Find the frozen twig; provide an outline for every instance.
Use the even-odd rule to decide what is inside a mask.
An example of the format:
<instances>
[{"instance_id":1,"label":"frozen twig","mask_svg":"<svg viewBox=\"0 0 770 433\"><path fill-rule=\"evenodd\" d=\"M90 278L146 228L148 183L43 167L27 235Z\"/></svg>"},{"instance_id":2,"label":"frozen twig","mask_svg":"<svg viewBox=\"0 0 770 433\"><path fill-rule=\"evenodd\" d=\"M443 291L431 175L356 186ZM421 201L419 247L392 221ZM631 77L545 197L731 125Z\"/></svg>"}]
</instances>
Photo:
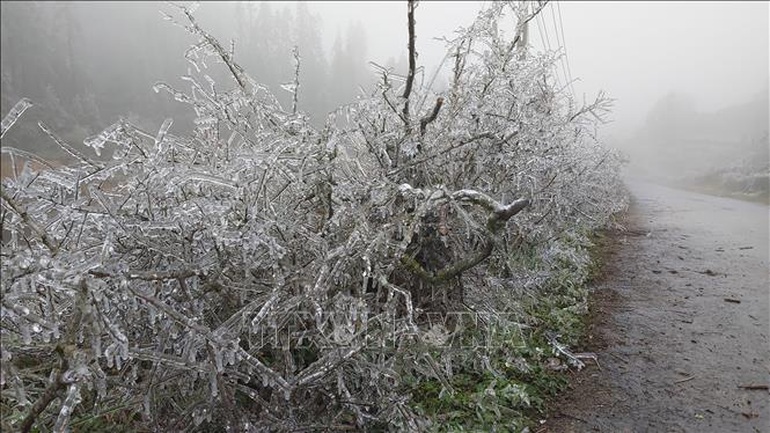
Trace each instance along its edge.
<instances>
[{"instance_id":1,"label":"frozen twig","mask_svg":"<svg viewBox=\"0 0 770 433\"><path fill-rule=\"evenodd\" d=\"M694 376L690 376L674 381L675 384L678 384L686 382L694 379L696 377Z\"/></svg>"},{"instance_id":2,"label":"frozen twig","mask_svg":"<svg viewBox=\"0 0 770 433\"><path fill-rule=\"evenodd\" d=\"M436 102L430 114L424 117L420 121L420 133L422 137L425 133L427 125L432 122L436 119L443 103L444 99L440 96L436 101Z\"/></svg>"},{"instance_id":3,"label":"frozen twig","mask_svg":"<svg viewBox=\"0 0 770 433\"><path fill-rule=\"evenodd\" d=\"M37 235L48 250L54 255L58 252L59 246L55 239L54 239L36 222L30 216L15 200L8 196L4 188L0 188L0 196L9 208L20 217L25 224Z\"/></svg>"},{"instance_id":4,"label":"frozen twig","mask_svg":"<svg viewBox=\"0 0 770 433\"><path fill-rule=\"evenodd\" d=\"M556 352L566 357L569 362L579 370L585 367L585 365L582 360L589 359L593 360L597 367L601 370L597 355L594 353L587 352L583 353L574 353L567 349L563 344L559 343L556 336L548 334L547 337L550 343Z\"/></svg>"},{"instance_id":5,"label":"frozen twig","mask_svg":"<svg viewBox=\"0 0 770 433\"><path fill-rule=\"evenodd\" d=\"M738 387L742 389L749 390L766 390L770 389L770 386L766 384L750 384L748 385L739 385Z\"/></svg>"},{"instance_id":6,"label":"frozen twig","mask_svg":"<svg viewBox=\"0 0 770 433\"><path fill-rule=\"evenodd\" d=\"M0 138L4 137L6 133L16 122L27 109L33 106L32 102L28 98L23 98L17 102L3 119L0 125Z\"/></svg>"}]
</instances>

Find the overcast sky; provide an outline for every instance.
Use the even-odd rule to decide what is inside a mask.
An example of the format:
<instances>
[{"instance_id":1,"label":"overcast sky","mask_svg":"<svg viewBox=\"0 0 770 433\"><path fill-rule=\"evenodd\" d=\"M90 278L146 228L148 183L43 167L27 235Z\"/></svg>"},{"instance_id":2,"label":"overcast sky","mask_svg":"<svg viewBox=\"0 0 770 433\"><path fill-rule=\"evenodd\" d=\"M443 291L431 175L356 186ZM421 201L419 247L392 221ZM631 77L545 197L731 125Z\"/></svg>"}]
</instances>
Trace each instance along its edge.
<instances>
[{"instance_id":1,"label":"overcast sky","mask_svg":"<svg viewBox=\"0 0 770 433\"><path fill-rule=\"evenodd\" d=\"M609 134L623 135L641 125L647 112L657 100L672 91L692 94L699 110L708 111L746 101L759 92L767 91L769 62L768 2L585 2L569 1L550 4L544 11L543 21L534 21L530 32L532 45L543 47L539 32L547 31L552 49L563 34L554 30L554 20L558 26L560 9L565 45L572 77L580 80L574 86L577 95L591 97L602 88L615 100L614 123L607 128ZM327 45L331 45L338 30L344 30L350 20L359 20L368 31L368 53L371 60L383 62L406 51L406 2L328 2L309 2L310 9L322 17ZM432 41L433 37L448 35L459 26L469 24L483 2L458 2L422 1L416 11L419 62L428 65L436 65L443 56L440 42Z\"/></svg>"}]
</instances>

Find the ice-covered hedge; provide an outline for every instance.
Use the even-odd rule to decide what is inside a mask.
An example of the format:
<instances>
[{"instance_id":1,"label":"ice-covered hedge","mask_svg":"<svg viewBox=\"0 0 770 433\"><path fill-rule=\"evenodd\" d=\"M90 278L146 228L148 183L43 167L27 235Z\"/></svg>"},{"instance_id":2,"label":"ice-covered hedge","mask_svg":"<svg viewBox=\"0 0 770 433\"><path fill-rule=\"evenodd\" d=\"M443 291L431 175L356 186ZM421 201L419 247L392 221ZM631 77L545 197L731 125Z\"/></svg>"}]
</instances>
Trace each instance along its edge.
<instances>
[{"instance_id":1,"label":"ice-covered hedge","mask_svg":"<svg viewBox=\"0 0 770 433\"><path fill-rule=\"evenodd\" d=\"M421 383L437 383L442 395L457 392L451 380L458 370L500 374L493 361L500 340L472 341L481 334L536 326L525 307L551 295L544 288L567 272L585 273L587 237L626 204L617 174L618 157L593 140L594 129L608 105L603 97L580 107L554 84L553 69L558 53L536 53L519 46L522 24L533 16L515 3L494 3L448 43L447 60L454 72L450 88L438 94L413 66L406 78L379 68L380 86L369 95L331 113L324 128L313 128L302 113L281 108L272 93L238 66L236 57L196 24L192 9L181 8L174 19L201 40L185 54L191 64L185 91L160 82L154 86L194 110L197 118L193 131L176 130L170 118L151 133L122 119L85 143L94 153L112 155L106 160L60 140L45 124L39 126L78 162L64 167L45 167L45 160L5 146L4 153L44 165L42 170L27 167L2 181L2 378L3 426L16 430L63 431L119 424L157 431L301 431L357 429L423 430L441 425L424 406L414 404ZM530 405L526 387L506 386L508 405ZM518 16L514 39L506 39L498 25L506 12ZM525 374L532 366L524 355L510 354L511 370ZM216 83L208 76L210 68L226 68L233 81ZM23 111L26 100L3 121L3 134ZM285 87L301 96L301 83Z\"/></svg>"}]
</instances>

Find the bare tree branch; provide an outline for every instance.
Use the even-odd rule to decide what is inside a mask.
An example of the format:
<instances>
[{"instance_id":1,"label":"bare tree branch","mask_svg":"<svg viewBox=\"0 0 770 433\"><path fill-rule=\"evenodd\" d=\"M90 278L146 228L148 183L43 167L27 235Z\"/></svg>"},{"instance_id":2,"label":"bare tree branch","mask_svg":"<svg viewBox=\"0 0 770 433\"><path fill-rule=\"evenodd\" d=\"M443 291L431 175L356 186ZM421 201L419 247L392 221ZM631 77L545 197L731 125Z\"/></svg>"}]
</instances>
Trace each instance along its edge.
<instances>
[{"instance_id":1,"label":"bare tree branch","mask_svg":"<svg viewBox=\"0 0 770 433\"><path fill-rule=\"evenodd\" d=\"M402 96L405 100L402 112L402 116L405 122L406 133L409 134L411 130L411 121L409 107L409 99L411 94L415 76L416 64L415 33L415 23L414 12L417 5L417 0L408 0L408 9L407 13L408 25L408 40L409 62L409 67L404 92Z\"/></svg>"},{"instance_id":2,"label":"bare tree branch","mask_svg":"<svg viewBox=\"0 0 770 433\"><path fill-rule=\"evenodd\" d=\"M298 99L300 83L300 58L299 47L295 45L292 51L295 63L295 77L293 89L293 97L292 114L296 115L298 107Z\"/></svg>"},{"instance_id":3,"label":"bare tree branch","mask_svg":"<svg viewBox=\"0 0 770 433\"><path fill-rule=\"evenodd\" d=\"M469 256L451 265L446 266L434 273L427 270L411 256L407 255L402 256L401 261L407 268L424 281L433 284L445 282L476 266L492 254L494 243L493 235L499 232L507 221L530 204L530 199L518 199L507 205L503 205L486 194L475 190L464 189L448 194L438 191L429 194L424 191L412 188L410 184L404 184L399 187L400 192L427 196L437 204L448 199L460 201L467 201L483 208L489 212L487 220L487 232L482 248Z\"/></svg>"},{"instance_id":4,"label":"bare tree branch","mask_svg":"<svg viewBox=\"0 0 770 433\"><path fill-rule=\"evenodd\" d=\"M425 133L427 125L435 120L440 110L444 100L443 97L438 97L431 113L420 120L420 132L422 137Z\"/></svg>"}]
</instances>

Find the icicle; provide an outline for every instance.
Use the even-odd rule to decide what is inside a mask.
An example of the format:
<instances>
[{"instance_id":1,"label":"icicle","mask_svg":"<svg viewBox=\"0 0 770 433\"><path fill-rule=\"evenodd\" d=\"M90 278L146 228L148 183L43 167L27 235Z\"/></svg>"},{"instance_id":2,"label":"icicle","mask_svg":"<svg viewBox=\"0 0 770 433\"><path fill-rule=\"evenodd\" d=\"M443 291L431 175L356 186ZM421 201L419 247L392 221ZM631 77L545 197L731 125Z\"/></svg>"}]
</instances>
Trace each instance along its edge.
<instances>
[{"instance_id":1,"label":"icicle","mask_svg":"<svg viewBox=\"0 0 770 433\"><path fill-rule=\"evenodd\" d=\"M281 89L286 91L290 93L294 93L295 92L297 88L296 84L292 82L293 83L288 83L282 84L280 85Z\"/></svg>"},{"instance_id":2,"label":"icicle","mask_svg":"<svg viewBox=\"0 0 770 433\"><path fill-rule=\"evenodd\" d=\"M97 200L108 213L113 214L113 208L112 204L108 198L97 188L93 188L89 187L88 189L91 195L97 199Z\"/></svg>"},{"instance_id":3,"label":"icicle","mask_svg":"<svg viewBox=\"0 0 770 433\"><path fill-rule=\"evenodd\" d=\"M201 173L190 173L187 178L190 180L196 180L208 182L218 185L234 189L237 189L235 185L228 181L224 179L218 177L205 174Z\"/></svg>"},{"instance_id":4,"label":"icicle","mask_svg":"<svg viewBox=\"0 0 770 433\"><path fill-rule=\"evenodd\" d=\"M142 230L172 230L179 229L178 223L171 221L151 221L141 226Z\"/></svg>"},{"instance_id":5,"label":"icicle","mask_svg":"<svg viewBox=\"0 0 770 433\"><path fill-rule=\"evenodd\" d=\"M218 118L214 116L208 116L204 117L200 117L194 120L195 124L201 127L208 126L215 126L218 122Z\"/></svg>"},{"instance_id":6,"label":"icicle","mask_svg":"<svg viewBox=\"0 0 770 433\"><path fill-rule=\"evenodd\" d=\"M173 122L172 118L166 118L160 128L158 133L155 139L155 147L159 147L160 144L164 139L167 133Z\"/></svg>"},{"instance_id":7,"label":"icicle","mask_svg":"<svg viewBox=\"0 0 770 433\"><path fill-rule=\"evenodd\" d=\"M110 141L117 142L116 138L122 127L121 122L117 122L107 128L97 135L88 137L83 140L84 145L93 148L97 155L99 157L106 141Z\"/></svg>"},{"instance_id":8,"label":"icicle","mask_svg":"<svg viewBox=\"0 0 770 433\"><path fill-rule=\"evenodd\" d=\"M161 89L165 90L173 96L175 100L192 105L194 102L190 97L174 89L165 83L160 82L153 85L153 91L158 94Z\"/></svg>"},{"instance_id":9,"label":"icicle","mask_svg":"<svg viewBox=\"0 0 770 433\"><path fill-rule=\"evenodd\" d=\"M204 74L204 78L208 83L210 86L212 95L216 95L215 82L208 74Z\"/></svg>"},{"instance_id":10,"label":"icicle","mask_svg":"<svg viewBox=\"0 0 770 433\"><path fill-rule=\"evenodd\" d=\"M151 397L150 399L151 394L150 393L146 393L143 399L142 407L143 409L143 413L146 418L151 420L152 418L151 405Z\"/></svg>"},{"instance_id":11,"label":"icicle","mask_svg":"<svg viewBox=\"0 0 770 433\"><path fill-rule=\"evenodd\" d=\"M111 231L107 235L103 244L100 256L100 263L105 264L110 256L114 249L112 242L113 235Z\"/></svg>"},{"instance_id":12,"label":"icicle","mask_svg":"<svg viewBox=\"0 0 770 433\"><path fill-rule=\"evenodd\" d=\"M13 382L12 387L15 392L17 402L18 401L20 406L25 407L31 405L26 392L26 389L23 382L19 377L18 372L14 371L13 372L11 380Z\"/></svg>"},{"instance_id":13,"label":"icicle","mask_svg":"<svg viewBox=\"0 0 770 433\"><path fill-rule=\"evenodd\" d=\"M223 351L218 348L214 348L215 362L216 371L220 373L224 371L223 360L222 352Z\"/></svg>"},{"instance_id":14,"label":"icicle","mask_svg":"<svg viewBox=\"0 0 770 433\"><path fill-rule=\"evenodd\" d=\"M107 368L112 368L113 365L115 365L113 353L114 352L113 347L115 347L114 343L107 346L104 350L104 357L107 361Z\"/></svg>"},{"instance_id":15,"label":"icicle","mask_svg":"<svg viewBox=\"0 0 770 433\"><path fill-rule=\"evenodd\" d=\"M74 409L81 401L79 385L76 383L69 385L66 398L63 403L55 424L53 428L53 433L63 433L71 431L69 425L70 417Z\"/></svg>"},{"instance_id":16,"label":"icicle","mask_svg":"<svg viewBox=\"0 0 770 433\"><path fill-rule=\"evenodd\" d=\"M218 395L217 373L213 371L212 370L209 374L209 380L210 390L212 397L216 398Z\"/></svg>"},{"instance_id":17,"label":"icicle","mask_svg":"<svg viewBox=\"0 0 770 433\"><path fill-rule=\"evenodd\" d=\"M205 414L205 409L203 410L194 410L193 413L193 417L194 425L197 427L203 422Z\"/></svg>"},{"instance_id":18,"label":"icicle","mask_svg":"<svg viewBox=\"0 0 770 433\"><path fill-rule=\"evenodd\" d=\"M22 335L22 340L23 344L27 345L31 344L32 340L32 339L29 326L23 324L23 325L20 326L20 330Z\"/></svg>"}]
</instances>

